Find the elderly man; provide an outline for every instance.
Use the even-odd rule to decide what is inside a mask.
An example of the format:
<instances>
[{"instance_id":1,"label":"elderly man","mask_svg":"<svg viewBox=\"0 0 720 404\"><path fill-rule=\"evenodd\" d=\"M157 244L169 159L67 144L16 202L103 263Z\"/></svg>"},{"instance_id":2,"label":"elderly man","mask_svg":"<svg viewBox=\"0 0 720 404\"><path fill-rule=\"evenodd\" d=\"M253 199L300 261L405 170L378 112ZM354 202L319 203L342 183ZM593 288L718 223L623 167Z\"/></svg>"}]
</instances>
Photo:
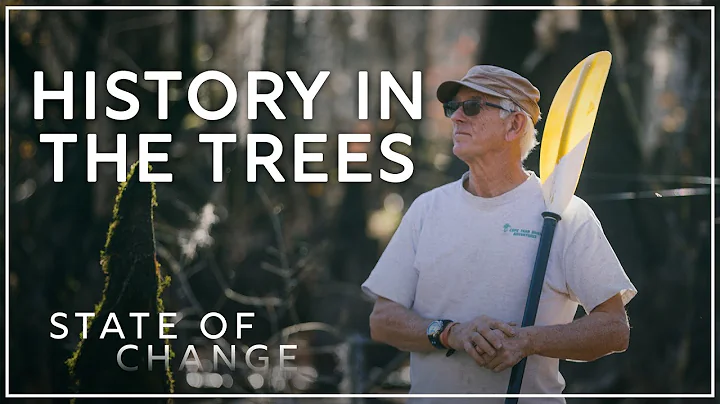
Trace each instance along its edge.
<instances>
[{"instance_id":1,"label":"elderly man","mask_svg":"<svg viewBox=\"0 0 720 404\"><path fill-rule=\"evenodd\" d=\"M590 361L628 348L630 328L624 306L638 293L621 266L592 209L579 197L574 197L557 227L549 260L535 326L520 328L545 209L539 178L522 164L537 143L535 126L540 119L539 92L526 78L503 68L481 64L470 69L463 79L441 83L436 93L453 125L453 153L470 167L458 180L423 193L412 204L362 289L376 300L370 320L372 338L411 353L411 394L505 394L512 366L528 356L521 394L561 394L566 383L559 371L559 360ZM564 403L564 399L547 397L530 403ZM588 315L574 319L579 304ZM502 397L487 402L503 402Z\"/></svg>"}]
</instances>

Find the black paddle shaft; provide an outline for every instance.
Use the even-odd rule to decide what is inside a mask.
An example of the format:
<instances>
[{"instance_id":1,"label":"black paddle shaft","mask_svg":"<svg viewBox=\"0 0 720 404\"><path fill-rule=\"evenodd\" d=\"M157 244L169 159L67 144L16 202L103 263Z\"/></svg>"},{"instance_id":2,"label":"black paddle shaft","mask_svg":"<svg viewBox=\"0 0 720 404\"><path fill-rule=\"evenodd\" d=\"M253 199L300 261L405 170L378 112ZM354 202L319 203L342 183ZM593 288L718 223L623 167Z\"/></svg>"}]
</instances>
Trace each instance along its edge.
<instances>
[{"instance_id":1,"label":"black paddle shaft","mask_svg":"<svg viewBox=\"0 0 720 404\"><path fill-rule=\"evenodd\" d=\"M547 267L548 260L557 223L562 219L559 215L551 212L543 212L542 215L544 219L537 253L522 322L522 327L530 326L534 325ZM527 358L524 358L512 368L507 394L519 394L521 387ZM518 398L506 398L505 404L517 404Z\"/></svg>"}]
</instances>

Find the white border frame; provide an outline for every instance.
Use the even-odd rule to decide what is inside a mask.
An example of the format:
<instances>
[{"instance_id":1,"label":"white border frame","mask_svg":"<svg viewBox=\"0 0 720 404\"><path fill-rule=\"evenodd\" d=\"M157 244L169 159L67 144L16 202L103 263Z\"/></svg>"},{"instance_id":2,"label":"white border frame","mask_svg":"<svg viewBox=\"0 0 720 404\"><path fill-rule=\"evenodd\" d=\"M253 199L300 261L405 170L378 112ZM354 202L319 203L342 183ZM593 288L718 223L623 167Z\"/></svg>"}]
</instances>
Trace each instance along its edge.
<instances>
[{"instance_id":1,"label":"white border frame","mask_svg":"<svg viewBox=\"0 0 720 404\"><path fill-rule=\"evenodd\" d=\"M715 6L709 6L5 6L5 169L5 332L5 398L12 398L174 398L367 398L455 398L526 397L531 398L554 397L579 398L715 398L715 184ZM504 394L144 394L10 394L9 334L9 276L10 272L9 255L9 188L10 182L9 169L9 39L10 11L32 10L39 11L61 11L102 10L110 11L194 10L297 10L385 10L390 11L409 10L566 10L706 10L711 12L711 192L711 215L710 219L711 241L711 392L699 394Z\"/></svg>"}]
</instances>

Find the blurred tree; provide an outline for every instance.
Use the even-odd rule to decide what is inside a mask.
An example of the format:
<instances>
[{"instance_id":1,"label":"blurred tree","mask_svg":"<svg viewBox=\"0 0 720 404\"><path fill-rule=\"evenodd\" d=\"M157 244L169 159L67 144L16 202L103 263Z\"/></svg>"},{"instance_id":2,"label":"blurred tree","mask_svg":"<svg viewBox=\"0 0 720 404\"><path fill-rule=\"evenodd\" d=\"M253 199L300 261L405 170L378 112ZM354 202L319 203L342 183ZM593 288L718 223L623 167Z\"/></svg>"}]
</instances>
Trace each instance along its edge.
<instances>
[{"instance_id":1,"label":"blurred tree","mask_svg":"<svg viewBox=\"0 0 720 404\"><path fill-rule=\"evenodd\" d=\"M101 256L102 267L106 278L102 299L96 307L95 315L89 323L87 338L81 340L73 356L68 361L74 391L81 394L98 393L143 393L166 394L174 392L172 371L169 365L172 351L168 340L160 337L160 313L164 312L161 294L170 281L170 277L161 275L155 252L154 213L156 202L154 183L140 182L137 163L132 166L126 182L120 185L113 214L113 220L107 234L106 246ZM125 366L136 369L130 371L121 368L117 358L121 348L130 344L135 345L137 349L126 350L122 356ZM130 317L130 313L148 313L150 317L142 321L143 326L139 330L137 319ZM150 358L150 351L153 357L167 355L167 362ZM168 399L156 398L144 402L165 403ZM108 399L86 399L92 402L106 402Z\"/></svg>"}]
</instances>

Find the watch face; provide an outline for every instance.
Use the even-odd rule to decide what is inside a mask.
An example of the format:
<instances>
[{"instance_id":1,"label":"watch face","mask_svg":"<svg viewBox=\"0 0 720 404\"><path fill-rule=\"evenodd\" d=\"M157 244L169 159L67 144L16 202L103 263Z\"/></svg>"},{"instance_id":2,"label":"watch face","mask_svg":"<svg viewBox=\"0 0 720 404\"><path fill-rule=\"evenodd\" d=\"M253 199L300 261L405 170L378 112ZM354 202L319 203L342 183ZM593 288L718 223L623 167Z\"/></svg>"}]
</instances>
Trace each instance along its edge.
<instances>
[{"instance_id":1,"label":"watch face","mask_svg":"<svg viewBox=\"0 0 720 404\"><path fill-rule=\"evenodd\" d=\"M439 321L433 321L428 328L428 334L432 335L436 334L440 331L442 327L442 323Z\"/></svg>"}]
</instances>

